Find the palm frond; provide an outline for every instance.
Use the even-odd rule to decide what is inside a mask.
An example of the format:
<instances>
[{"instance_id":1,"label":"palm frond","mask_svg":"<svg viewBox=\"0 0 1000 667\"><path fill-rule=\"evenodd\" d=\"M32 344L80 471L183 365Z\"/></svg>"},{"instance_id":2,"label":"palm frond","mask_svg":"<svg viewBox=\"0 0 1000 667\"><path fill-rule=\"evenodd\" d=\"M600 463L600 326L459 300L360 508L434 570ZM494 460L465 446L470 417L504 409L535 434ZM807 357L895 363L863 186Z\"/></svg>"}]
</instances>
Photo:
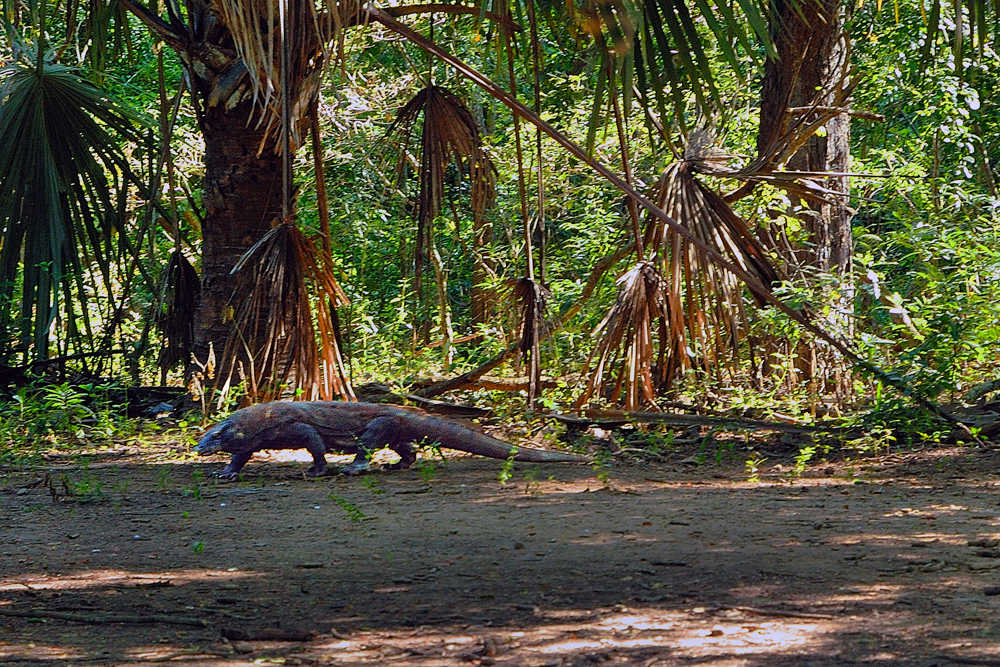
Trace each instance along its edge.
<instances>
[{"instance_id":1,"label":"palm frond","mask_svg":"<svg viewBox=\"0 0 1000 667\"><path fill-rule=\"evenodd\" d=\"M235 332L223 351L224 367L235 369L242 363L246 394L255 402L275 399L285 390L291 390L297 398L332 400L336 395L348 401L355 399L342 357L333 333L335 329L330 308L348 304L348 300L323 255L296 225L278 224L245 253L233 270L243 276L239 299L235 306ZM231 385L233 377L219 379L223 389Z\"/></svg>"},{"instance_id":2,"label":"palm frond","mask_svg":"<svg viewBox=\"0 0 1000 667\"><path fill-rule=\"evenodd\" d=\"M610 43L622 81L636 81L645 102L653 102L663 118L671 108L676 122L685 131L684 113L689 93L702 111L723 109L723 104L711 63L713 51L740 76L746 57L756 58L759 50L754 44L762 45L766 53L773 54L774 49L769 30L767 5L756 0L741 0L735 5L725 0L588 0L578 10L582 16L580 22L598 45ZM633 87L622 85L627 107Z\"/></svg>"},{"instance_id":3,"label":"palm frond","mask_svg":"<svg viewBox=\"0 0 1000 667\"><path fill-rule=\"evenodd\" d=\"M194 321L200 293L200 281L196 271L182 251L176 251L171 254L165 270L160 309L156 313L156 325L163 335L164 341L158 357L158 366L165 371L180 363L188 363L194 344Z\"/></svg>"},{"instance_id":4,"label":"palm frond","mask_svg":"<svg viewBox=\"0 0 1000 667\"><path fill-rule=\"evenodd\" d=\"M616 401L624 394L629 409L636 409L641 402L654 404L655 395L669 390L679 371L696 366L719 373L724 369L734 374L741 349L740 335L749 325L743 303L744 282L706 256L701 249L663 223L659 217L648 215L642 244L655 259L636 265L619 280L619 297L599 329L604 334L595 351L596 361L587 389L577 402L580 407L606 384L605 376L616 362L621 366L606 397ZM759 241L719 195L696 180L694 162L681 161L670 166L659 179L651 198L661 210L684 226L693 236L764 286L773 286L782 279ZM753 293L761 304L761 294Z\"/></svg>"},{"instance_id":5,"label":"palm frond","mask_svg":"<svg viewBox=\"0 0 1000 667\"><path fill-rule=\"evenodd\" d=\"M128 211L124 189L136 180L121 149L120 138L136 139L134 114L112 100L82 76L78 69L51 62L27 51L28 59L0 68L0 304L20 303L20 315L7 325L17 330L13 337L21 349L33 348L34 357L45 358L49 346L50 326L61 311L69 322L81 321L77 332L91 331L86 294L81 282L86 271L97 271L104 285L110 287L115 247L106 241L117 236L124 248L133 249L126 227ZM18 282L22 291L18 298L13 295Z\"/></svg>"},{"instance_id":6,"label":"palm frond","mask_svg":"<svg viewBox=\"0 0 1000 667\"><path fill-rule=\"evenodd\" d=\"M279 126L284 99L291 106L291 118L302 117L313 98L325 67L333 60L332 51L339 46L343 28L357 22L361 5L357 0L329 0L319 3L302 0L219 0L218 6L224 23L228 28L251 81L255 100L262 110L261 120L271 130ZM302 145L303 140L294 122L289 130L293 133L288 142L293 148ZM287 48L288 70L282 79L281 65L283 48ZM282 80L287 82L288 90L282 90ZM279 147L285 145L285 140L276 142Z\"/></svg>"},{"instance_id":7,"label":"palm frond","mask_svg":"<svg viewBox=\"0 0 1000 667\"><path fill-rule=\"evenodd\" d=\"M534 409L534 399L541 394L540 342L548 336L548 327L546 319L547 307L552 293L543 284L526 276L514 282L511 296L514 303L518 305L521 325L520 352L523 358L527 358L529 363L529 381L528 402L529 408Z\"/></svg>"},{"instance_id":8,"label":"palm frond","mask_svg":"<svg viewBox=\"0 0 1000 667\"><path fill-rule=\"evenodd\" d=\"M422 115L419 160L419 192L416 210L417 228L414 256L416 290L419 295L423 268L432 230L432 223L440 213L445 191L445 172L450 163L470 179L470 207L477 225L481 223L487 210L495 201L495 168L483 148L478 128L472 115L458 96L442 87L430 86L419 91L399 112L386 134L399 152L397 175L400 181L404 180L407 167L406 153L418 118Z\"/></svg>"},{"instance_id":9,"label":"palm frond","mask_svg":"<svg viewBox=\"0 0 1000 667\"><path fill-rule=\"evenodd\" d=\"M595 331L601 338L588 364L593 370L586 389L576 402L576 408L580 409L598 392L606 388L604 398L616 403L621 401L623 392L627 410L638 410L644 403L655 407L656 391L653 379L652 364L655 352L653 329L654 323L667 319L666 285L656 266L649 262L640 262L624 273L617 281L619 292L615 303ZM608 374L613 375L609 386L605 379Z\"/></svg>"}]
</instances>

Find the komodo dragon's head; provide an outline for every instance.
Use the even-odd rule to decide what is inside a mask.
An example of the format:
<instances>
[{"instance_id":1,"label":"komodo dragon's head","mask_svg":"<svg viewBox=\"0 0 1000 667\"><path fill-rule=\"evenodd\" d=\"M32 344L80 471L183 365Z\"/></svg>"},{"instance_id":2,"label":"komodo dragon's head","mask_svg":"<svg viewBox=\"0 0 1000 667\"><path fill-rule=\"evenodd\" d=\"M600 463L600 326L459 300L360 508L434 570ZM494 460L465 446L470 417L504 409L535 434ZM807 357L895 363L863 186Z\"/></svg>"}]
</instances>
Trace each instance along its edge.
<instances>
[{"instance_id":1,"label":"komodo dragon's head","mask_svg":"<svg viewBox=\"0 0 1000 667\"><path fill-rule=\"evenodd\" d=\"M223 451L234 453L234 446L246 436L233 422L227 419L220 422L207 431L193 450L200 455L208 455Z\"/></svg>"}]
</instances>

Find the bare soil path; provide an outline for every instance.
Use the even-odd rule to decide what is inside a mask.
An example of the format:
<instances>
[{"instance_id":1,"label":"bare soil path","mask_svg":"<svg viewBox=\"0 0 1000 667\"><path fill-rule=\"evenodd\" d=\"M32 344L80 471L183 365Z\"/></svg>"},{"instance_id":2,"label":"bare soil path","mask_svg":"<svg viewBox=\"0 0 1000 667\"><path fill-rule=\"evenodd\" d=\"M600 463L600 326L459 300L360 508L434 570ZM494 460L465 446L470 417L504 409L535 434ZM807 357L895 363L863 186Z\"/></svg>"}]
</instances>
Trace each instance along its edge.
<instances>
[{"instance_id":1,"label":"bare soil path","mask_svg":"<svg viewBox=\"0 0 1000 667\"><path fill-rule=\"evenodd\" d=\"M302 479L305 462L274 459L250 462L244 483L215 483L206 477L220 462L169 460L150 450L94 459L85 469L68 462L0 473L0 666L132 666L160 664L219 667L267 664L360 666L543 665L719 665L1000 665L1000 452L994 449L930 449L853 465L821 464L794 479L768 461L758 482L747 482L742 459L691 465L618 463L600 480L591 466L518 467L507 485L497 481L502 462L463 457L438 466L352 478Z\"/></svg>"}]
</instances>

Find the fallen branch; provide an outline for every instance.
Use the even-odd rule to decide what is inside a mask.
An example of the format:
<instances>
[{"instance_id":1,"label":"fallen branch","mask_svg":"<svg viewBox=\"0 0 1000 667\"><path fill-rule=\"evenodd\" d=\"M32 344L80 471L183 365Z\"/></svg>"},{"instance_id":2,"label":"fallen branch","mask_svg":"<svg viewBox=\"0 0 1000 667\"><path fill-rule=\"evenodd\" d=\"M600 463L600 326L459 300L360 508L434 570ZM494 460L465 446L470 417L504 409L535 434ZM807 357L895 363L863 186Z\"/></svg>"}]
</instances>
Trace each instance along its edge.
<instances>
[{"instance_id":1,"label":"fallen branch","mask_svg":"<svg viewBox=\"0 0 1000 667\"><path fill-rule=\"evenodd\" d=\"M469 382L465 388L470 389L483 389L495 391L512 391L527 390L530 378L523 376L506 378L502 377L484 375L476 380ZM552 389L558 387L558 382L553 379L543 379L540 384L543 388ZM430 379L414 381L413 385L428 387L434 386L437 381Z\"/></svg>"},{"instance_id":2,"label":"fallen branch","mask_svg":"<svg viewBox=\"0 0 1000 667\"><path fill-rule=\"evenodd\" d=\"M988 394L1000 390L1000 379L981 383L975 386L962 396L962 401L966 403L974 403L978 401Z\"/></svg>"},{"instance_id":3,"label":"fallen branch","mask_svg":"<svg viewBox=\"0 0 1000 667\"><path fill-rule=\"evenodd\" d=\"M856 429L803 424L795 424L722 416L675 414L656 412L637 412L605 410L585 410L582 417L571 416L563 414L549 414L551 418L569 425L580 426L614 427L629 423L652 423L687 427L705 425L709 426L756 430L771 430L792 433L810 434L827 433L842 435L853 433Z\"/></svg>"},{"instance_id":4,"label":"fallen branch","mask_svg":"<svg viewBox=\"0 0 1000 667\"><path fill-rule=\"evenodd\" d=\"M717 609L722 610L729 609L753 614L774 616L823 620L831 620L835 618L835 615L810 612L799 612L791 610L785 610L746 606L722 606Z\"/></svg>"},{"instance_id":5,"label":"fallen branch","mask_svg":"<svg viewBox=\"0 0 1000 667\"><path fill-rule=\"evenodd\" d=\"M218 657L222 658L229 657L229 654L225 653L199 649L193 649L189 650L183 650L161 655L156 655L144 654L136 656L139 661L152 663L169 662L177 660L179 658L185 658L190 659L204 657Z\"/></svg>"},{"instance_id":6,"label":"fallen branch","mask_svg":"<svg viewBox=\"0 0 1000 667\"><path fill-rule=\"evenodd\" d=\"M0 615L6 616L28 618L48 618L95 624L121 623L132 624L142 624L157 623L190 626L191 627L207 628L208 624L205 620L179 616L171 614L121 614L117 613L99 614L90 614L41 609L26 610L0 609Z\"/></svg>"}]
</instances>

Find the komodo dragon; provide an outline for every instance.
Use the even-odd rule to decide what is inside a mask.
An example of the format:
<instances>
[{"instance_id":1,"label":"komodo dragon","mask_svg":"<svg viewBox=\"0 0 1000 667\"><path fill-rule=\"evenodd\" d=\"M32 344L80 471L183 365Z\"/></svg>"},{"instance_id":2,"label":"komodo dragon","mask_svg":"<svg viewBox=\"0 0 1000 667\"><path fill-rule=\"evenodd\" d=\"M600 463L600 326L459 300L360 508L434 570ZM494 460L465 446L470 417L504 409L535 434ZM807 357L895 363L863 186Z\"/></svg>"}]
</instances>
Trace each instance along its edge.
<instances>
[{"instance_id":1,"label":"komodo dragon","mask_svg":"<svg viewBox=\"0 0 1000 667\"><path fill-rule=\"evenodd\" d=\"M235 479L255 452L268 449L305 449L313 456L313 465L304 473L311 477L323 476L326 471L326 452L356 454L355 459L341 470L352 476L364 472L373 453L387 446L401 457L391 468L407 468L417 459L413 444L426 443L492 458L529 462L587 462L586 458L569 454L516 447L457 424L394 406L356 402L294 402L280 401L255 405L235 412L208 430L194 449L199 455L207 455L222 451L232 454L231 462L221 471L212 474L223 479Z\"/></svg>"}]
</instances>

